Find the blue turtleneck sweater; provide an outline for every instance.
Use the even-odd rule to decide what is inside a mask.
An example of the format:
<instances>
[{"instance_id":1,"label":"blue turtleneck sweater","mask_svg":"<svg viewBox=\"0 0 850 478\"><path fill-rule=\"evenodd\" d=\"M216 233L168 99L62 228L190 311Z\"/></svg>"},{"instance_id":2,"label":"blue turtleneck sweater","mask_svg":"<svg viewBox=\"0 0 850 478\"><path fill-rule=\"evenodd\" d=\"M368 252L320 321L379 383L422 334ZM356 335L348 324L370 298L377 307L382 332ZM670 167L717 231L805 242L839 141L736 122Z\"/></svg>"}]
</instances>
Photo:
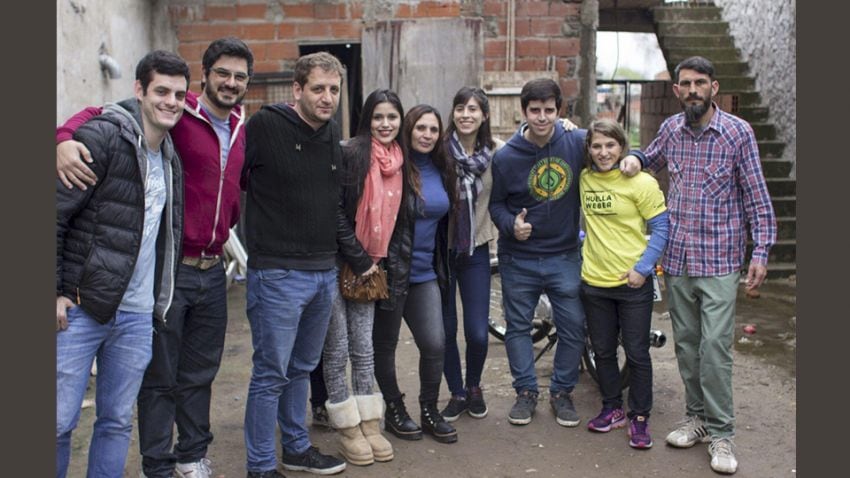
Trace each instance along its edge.
<instances>
[{"instance_id":1,"label":"blue turtleneck sweater","mask_svg":"<svg viewBox=\"0 0 850 478\"><path fill-rule=\"evenodd\" d=\"M435 246L435 239L438 222L449 212L449 199L438 170L432 162L429 155L414 151L410 151L410 157L415 163L420 172L421 190L422 197L417 200L417 213L414 228L413 247L410 277L410 283L415 284L421 283L436 279L433 261Z\"/></svg>"}]
</instances>

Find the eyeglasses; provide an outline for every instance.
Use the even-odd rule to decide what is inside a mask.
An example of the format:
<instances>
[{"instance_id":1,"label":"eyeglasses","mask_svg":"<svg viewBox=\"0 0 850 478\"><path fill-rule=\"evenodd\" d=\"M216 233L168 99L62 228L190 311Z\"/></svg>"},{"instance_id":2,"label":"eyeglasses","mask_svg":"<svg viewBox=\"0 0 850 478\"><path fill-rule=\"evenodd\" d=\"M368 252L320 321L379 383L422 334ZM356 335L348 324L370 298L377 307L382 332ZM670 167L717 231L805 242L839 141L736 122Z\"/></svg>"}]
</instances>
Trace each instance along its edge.
<instances>
[{"instance_id":1,"label":"eyeglasses","mask_svg":"<svg viewBox=\"0 0 850 478\"><path fill-rule=\"evenodd\" d=\"M219 79L226 80L233 76L237 82L242 83L246 82L249 78L249 74L242 72L231 72L230 70L223 68L212 68L211 70L216 74Z\"/></svg>"}]
</instances>

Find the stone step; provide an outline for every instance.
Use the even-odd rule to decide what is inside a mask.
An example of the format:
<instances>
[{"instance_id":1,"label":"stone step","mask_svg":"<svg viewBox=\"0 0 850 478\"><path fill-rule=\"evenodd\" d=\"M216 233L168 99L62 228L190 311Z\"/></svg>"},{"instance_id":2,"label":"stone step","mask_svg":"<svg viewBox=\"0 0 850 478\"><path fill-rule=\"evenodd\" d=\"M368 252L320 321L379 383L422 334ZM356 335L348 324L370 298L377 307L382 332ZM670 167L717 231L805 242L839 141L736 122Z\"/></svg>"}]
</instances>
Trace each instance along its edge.
<instances>
[{"instance_id":1,"label":"stone step","mask_svg":"<svg viewBox=\"0 0 850 478\"><path fill-rule=\"evenodd\" d=\"M706 6L692 7L694 6L680 7L669 6L667 7L657 7L652 9L652 11L655 21L670 21L693 20L701 20L705 21L716 20L722 20L720 8L715 6Z\"/></svg>"},{"instance_id":2,"label":"stone step","mask_svg":"<svg viewBox=\"0 0 850 478\"><path fill-rule=\"evenodd\" d=\"M784 240L777 240L775 244L770 249L768 259L768 264L773 263L794 263L796 260L796 241L792 239L786 239ZM748 243L745 257L751 257L752 248L752 244Z\"/></svg>"},{"instance_id":3,"label":"stone step","mask_svg":"<svg viewBox=\"0 0 850 478\"><path fill-rule=\"evenodd\" d=\"M769 261L767 268L767 279L775 279L786 278L792 276L796 276L796 264L792 262L793 263L770 263Z\"/></svg>"},{"instance_id":4,"label":"stone step","mask_svg":"<svg viewBox=\"0 0 850 478\"><path fill-rule=\"evenodd\" d=\"M722 76L747 76L749 73L749 66L747 62L741 61L713 61L715 68L715 75Z\"/></svg>"},{"instance_id":5,"label":"stone step","mask_svg":"<svg viewBox=\"0 0 850 478\"><path fill-rule=\"evenodd\" d=\"M664 37L671 35L728 35L728 24L724 22L712 21L656 21L656 27L657 35Z\"/></svg>"},{"instance_id":6,"label":"stone step","mask_svg":"<svg viewBox=\"0 0 850 478\"><path fill-rule=\"evenodd\" d=\"M761 157L761 164L765 178L788 178L792 169L793 163L790 161L780 158L769 158Z\"/></svg>"},{"instance_id":7,"label":"stone step","mask_svg":"<svg viewBox=\"0 0 850 478\"><path fill-rule=\"evenodd\" d=\"M777 217L777 240L785 240L796 239L796 217Z\"/></svg>"},{"instance_id":8,"label":"stone step","mask_svg":"<svg viewBox=\"0 0 850 478\"><path fill-rule=\"evenodd\" d=\"M750 124L754 131L755 136L759 140L776 140L776 130L775 125L771 123L757 122L751 122Z\"/></svg>"},{"instance_id":9,"label":"stone step","mask_svg":"<svg viewBox=\"0 0 850 478\"><path fill-rule=\"evenodd\" d=\"M732 47L722 47L718 48L705 46L699 47L669 48L666 44L662 44L662 50L668 62L674 63L678 63L687 58L694 56L701 56L713 61L722 61L729 62L741 60L741 53L739 49Z\"/></svg>"},{"instance_id":10,"label":"stone step","mask_svg":"<svg viewBox=\"0 0 850 478\"><path fill-rule=\"evenodd\" d=\"M667 49L686 48L734 48L734 43L732 39L729 35L668 35L658 39L660 45Z\"/></svg>"},{"instance_id":11,"label":"stone step","mask_svg":"<svg viewBox=\"0 0 850 478\"><path fill-rule=\"evenodd\" d=\"M796 216L796 196L776 196L770 198L774 209L774 213L776 217L789 217Z\"/></svg>"},{"instance_id":12,"label":"stone step","mask_svg":"<svg viewBox=\"0 0 850 478\"><path fill-rule=\"evenodd\" d=\"M780 141L763 140L757 140L759 154L762 159L769 158L781 158L785 148L785 143ZM787 177L786 173L783 177Z\"/></svg>"},{"instance_id":13,"label":"stone step","mask_svg":"<svg viewBox=\"0 0 850 478\"><path fill-rule=\"evenodd\" d=\"M767 107L757 106L739 106L738 110L733 114L751 123L763 122L769 120L769 110Z\"/></svg>"},{"instance_id":14,"label":"stone step","mask_svg":"<svg viewBox=\"0 0 850 478\"><path fill-rule=\"evenodd\" d=\"M765 178L769 193L772 197L779 196L796 196L796 179L784 177L786 178Z\"/></svg>"}]
</instances>

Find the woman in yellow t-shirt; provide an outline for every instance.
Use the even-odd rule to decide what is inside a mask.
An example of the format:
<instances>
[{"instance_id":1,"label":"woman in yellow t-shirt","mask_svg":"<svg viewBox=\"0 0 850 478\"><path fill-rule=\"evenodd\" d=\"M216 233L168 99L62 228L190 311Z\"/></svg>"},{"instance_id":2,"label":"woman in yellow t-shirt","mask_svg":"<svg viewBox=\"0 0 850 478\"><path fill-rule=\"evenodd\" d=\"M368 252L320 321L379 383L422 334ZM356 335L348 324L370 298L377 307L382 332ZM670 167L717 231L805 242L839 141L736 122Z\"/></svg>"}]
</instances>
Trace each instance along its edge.
<instances>
[{"instance_id":1,"label":"woman in yellow t-shirt","mask_svg":"<svg viewBox=\"0 0 850 478\"><path fill-rule=\"evenodd\" d=\"M653 299L652 280L647 280L666 245L669 223L664 197L656 180L643 171L631 178L620 173L619 163L626 148L626 137L621 125L610 120L595 120L588 129L586 142L587 160L580 177L580 194L585 220L586 236L583 246L582 282L581 297L594 350L601 394L603 399L602 411L587 424L590 431L603 432L629 424L630 447L645 449L652 446L648 423L652 402L652 372L649 337ZM621 334L630 372L629 412L624 414L620 375L617 360L618 338ZM651 237L646 239L646 224L651 227Z\"/></svg>"}]
</instances>

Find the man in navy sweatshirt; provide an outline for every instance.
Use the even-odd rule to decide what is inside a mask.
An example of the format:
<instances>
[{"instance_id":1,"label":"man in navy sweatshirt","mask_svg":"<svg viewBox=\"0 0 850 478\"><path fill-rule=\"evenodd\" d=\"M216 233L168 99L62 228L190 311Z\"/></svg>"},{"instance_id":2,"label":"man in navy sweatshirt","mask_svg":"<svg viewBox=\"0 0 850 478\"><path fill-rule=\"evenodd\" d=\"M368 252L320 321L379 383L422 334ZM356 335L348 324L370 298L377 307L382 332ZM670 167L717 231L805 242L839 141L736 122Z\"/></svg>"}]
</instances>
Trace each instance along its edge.
<instances>
[{"instance_id":1,"label":"man in navy sweatshirt","mask_svg":"<svg viewBox=\"0 0 850 478\"><path fill-rule=\"evenodd\" d=\"M578 367L585 337L584 313L579 297L581 262L579 231L580 207L578 181L584 158L586 129L565 130L558 119L562 101L561 89L552 79L535 79L526 83L521 90L521 108L526 122L494 156L492 168L493 186L489 208L492 219L499 230L498 254L507 329L505 343L517 398L509 414L509 423L522 426L531 422L537 402L538 391L531 335L534 310L542 293L546 293L551 303L558 337L550 388L550 404L560 426L575 427L580 421L570 395L578 379Z\"/></svg>"}]
</instances>

